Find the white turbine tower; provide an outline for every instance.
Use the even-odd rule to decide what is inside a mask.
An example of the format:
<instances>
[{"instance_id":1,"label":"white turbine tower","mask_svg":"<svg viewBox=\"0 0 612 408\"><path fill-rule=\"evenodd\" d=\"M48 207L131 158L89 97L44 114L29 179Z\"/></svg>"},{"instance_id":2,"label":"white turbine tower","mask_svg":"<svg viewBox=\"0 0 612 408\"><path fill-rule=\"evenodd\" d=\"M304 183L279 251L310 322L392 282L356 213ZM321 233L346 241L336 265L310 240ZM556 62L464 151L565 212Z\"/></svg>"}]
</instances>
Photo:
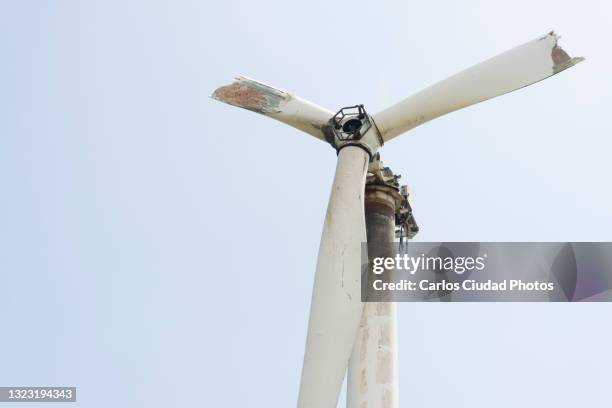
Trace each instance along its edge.
<instances>
[{"instance_id":1,"label":"white turbine tower","mask_svg":"<svg viewBox=\"0 0 612 408\"><path fill-rule=\"evenodd\" d=\"M445 114L527 86L558 73L580 62L584 58L571 58L557 44L558 36L551 32L538 38L476 65L421 91L374 115L369 115L361 105L341 109L336 114L289 93L244 77L238 77L232 84L218 88L211 96L217 100L271 117L301 130L332 145L338 153L337 165L321 238L313 291L303 367L297 406L301 408L333 408L337 406L340 391L359 327L363 309L361 298L361 243L366 242L366 227L364 217L364 187L368 164L385 142L421 124ZM378 396L366 397L364 401L371 401L367 408L382 407L384 402ZM349 405L357 407L358 399L349 395ZM398 398L394 397L388 406L396 406Z\"/></svg>"}]
</instances>

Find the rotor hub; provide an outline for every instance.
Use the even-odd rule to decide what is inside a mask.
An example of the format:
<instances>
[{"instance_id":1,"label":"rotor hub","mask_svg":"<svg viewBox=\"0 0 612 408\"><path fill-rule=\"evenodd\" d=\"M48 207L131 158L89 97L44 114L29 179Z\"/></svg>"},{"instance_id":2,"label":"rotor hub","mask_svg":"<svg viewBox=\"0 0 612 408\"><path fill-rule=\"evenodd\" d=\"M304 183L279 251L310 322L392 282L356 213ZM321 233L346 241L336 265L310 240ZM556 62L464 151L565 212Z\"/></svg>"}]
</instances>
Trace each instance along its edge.
<instances>
[{"instance_id":1,"label":"rotor hub","mask_svg":"<svg viewBox=\"0 0 612 408\"><path fill-rule=\"evenodd\" d=\"M330 119L326 133L326 140L338 151L347 146L357 146L362 148L368 152L371 161L384 142L372 118L366 111L363 105L355 105L342 108Z\"/></svg>"}]
</instances>

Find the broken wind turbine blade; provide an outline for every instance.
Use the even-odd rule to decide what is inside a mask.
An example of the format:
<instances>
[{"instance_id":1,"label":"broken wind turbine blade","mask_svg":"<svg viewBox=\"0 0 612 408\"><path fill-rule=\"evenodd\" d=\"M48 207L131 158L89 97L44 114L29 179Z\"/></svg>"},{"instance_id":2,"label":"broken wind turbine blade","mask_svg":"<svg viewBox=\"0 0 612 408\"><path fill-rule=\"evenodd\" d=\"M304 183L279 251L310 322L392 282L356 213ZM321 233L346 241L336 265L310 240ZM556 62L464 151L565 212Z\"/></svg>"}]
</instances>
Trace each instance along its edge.
<instances>
[{"instance_id":1,"label":"broken wind turbine blade","mask_svg":"<svg viewBox=\"0 0 612 408\"><path fill-rule=\"evenodd\" d=\"M469 68L431 86L374 115L374 119L384 140L387 141L419 125L443 115L457 110L527 86L556 74L576 64L585 58L572 58L556 44L559 38L553 31L547 34Z\"/></svg>"},{"instance_id":2,"label":"broken wind turbine blade","mask_svg":"<svg viewBox=\"0 0 612 408\"><path fill-rule=\"evenodd\" d=\"M324 128L334 113L289 93L243 76L238 76L232 84L217 88L210 97L222 102L256 112L270 117L301 130L325 142Z\"/></svg>"},{"instance_id":3,"label":"broken wind turbine blade","mask_svg":"<svg viewBox=\"0 0 612 408\"><path fill-rule=\"evenodd\" d=\"M367 241L364 208L364 196L366 172L368 168L369 156L365 150L357 146L347 146L339 150L336 171L327 210L318 256L301 380L297 408L336 408L340 391L358 330L363 308L361 300L361 245Z\"/></svg>"}]
</instances>

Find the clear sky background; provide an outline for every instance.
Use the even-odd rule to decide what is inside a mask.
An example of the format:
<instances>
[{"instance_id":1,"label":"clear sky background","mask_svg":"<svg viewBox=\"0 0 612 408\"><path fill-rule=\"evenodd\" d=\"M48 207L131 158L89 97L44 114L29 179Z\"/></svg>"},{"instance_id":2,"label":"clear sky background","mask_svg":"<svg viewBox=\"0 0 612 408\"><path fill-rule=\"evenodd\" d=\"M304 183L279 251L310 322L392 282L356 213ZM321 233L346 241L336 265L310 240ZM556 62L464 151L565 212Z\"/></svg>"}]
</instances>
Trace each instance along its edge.
<instances>
[{"instance_id":1,"label":"clear sky background","mask_svg":"<svg viewBox=\"0 0 612 408\"><path fill-rule=\"evenodd\" d=\"M329 146L278 122L216 102L208 95L240 73L288 90L332 110L361 102L374 113L427 85L553 29L564 36L560 43L572 56L585 56L587 61L542 83L432 121L390 142L382 150L383 160L411 186L420 241L612 241L612 164L610 6L606 1L314 1L97 1L5 0L0 5L0 385L77 385L80 407L290 407L296 402L317 249L335 165L335 153ZM609 407L612 331L611 304L403 304L399 306L401 407Z\"/></svg>"}]
</instances>

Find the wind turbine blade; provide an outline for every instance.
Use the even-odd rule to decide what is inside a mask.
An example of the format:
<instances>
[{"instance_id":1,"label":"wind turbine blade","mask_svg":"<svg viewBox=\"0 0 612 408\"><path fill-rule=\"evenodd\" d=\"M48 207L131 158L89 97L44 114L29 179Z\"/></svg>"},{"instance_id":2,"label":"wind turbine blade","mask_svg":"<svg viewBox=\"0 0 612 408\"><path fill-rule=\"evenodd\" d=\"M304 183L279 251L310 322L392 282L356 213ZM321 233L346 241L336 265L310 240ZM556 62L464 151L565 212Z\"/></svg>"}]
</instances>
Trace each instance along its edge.
<instances>
[{"instance_id":1,"label":"wind turbine blade","mask_svg":"<svg viewBox=\"0 0 612 408\"><path fill-rule=\"evenodd\" d=\"M360 285L361 279L361 244L366 242L366 231L364 213L364 185L369 156L363 149L355 146L347 146L339 151L337 166L320 245L310 315L303 368L297 408L336 408L340 391L358 329L363 308Z\"/></svg>"},{"instance_id":2,"label":"wind turbine blade","mask_svg":"<svg viewBox=\"0 0 612 408\"><path fill-rule=\"evenodd\" d=\"M239 75L232 84L217 88L210 97L222 102L256 112L270 117L301 130L325 142L325 136L322 130L334 113L287 92Z\"/></svg>"},{"instance_id":3,"label":"wind turbine blade","mask_svg":"<svg viewBox=\"0 0 612 408\"><path fill-rule=\"evenodd\" d=\"M556 74L584 60L584 57L572 58L557 45L558 37L553 31L545 35L467 69L409 97L373 116L384 140L389 140L421 124L445 114L524 87Z\"/></svg>"}]
</instances>

